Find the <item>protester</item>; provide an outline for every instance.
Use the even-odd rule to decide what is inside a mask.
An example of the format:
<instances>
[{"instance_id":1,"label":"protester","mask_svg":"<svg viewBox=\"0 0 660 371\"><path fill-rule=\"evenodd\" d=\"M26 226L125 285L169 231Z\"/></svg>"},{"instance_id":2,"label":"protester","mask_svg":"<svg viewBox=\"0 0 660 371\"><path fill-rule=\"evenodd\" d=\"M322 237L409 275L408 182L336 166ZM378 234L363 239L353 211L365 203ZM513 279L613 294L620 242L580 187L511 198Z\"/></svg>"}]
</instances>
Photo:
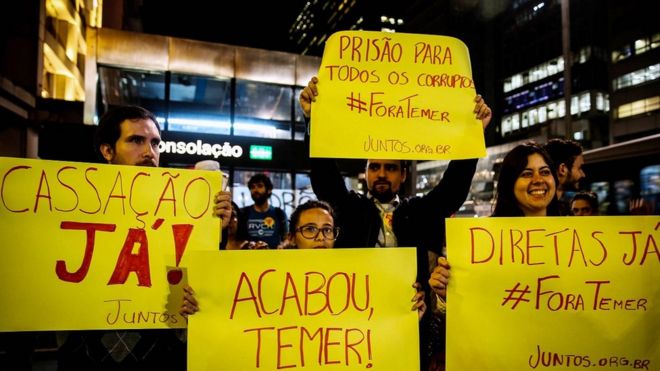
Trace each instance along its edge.
<instances>
[{"instance_id":1,"label":"protester","mask_svg":"<svg viewBox=\"0 0 660 371\"><path fill-rule=\"evenodd\" d=\"M569 191L577 191L579 188L579 183L585 176L582 166L584 163L583 150L580 144L570 140L556 138L551 140L543 146L552 162L552 166L557 176L557 197L559 204L560 215L570 215L570 199L566 192Z\"/></svg>"},{"instance_id":2,"label":"protester","mask_svg":"<svg viewBox=\"0 0 660 371\"><path fill-rule=\"evenodd\" d=\"M547 216L558 215L558 202L555 196L556 190L557 178L548 155L538 144L530 142L516 147L507 154L503 160L497 185L495 209L492 216L499 217L532 216ZM439 257L437 266L433 270L428 281L429 285L433 291L436 305L432 306L434 315L431 321L430 326L438 326L437 321L444 316L446 308L445 302L450 273L450 266L445 257ZM430 370L444 370L444 359L443 354L434 354L431 359Z\"/></svg>"},{"instance_id":3,"label":"protester","mask_svg":"<svg viewBox=\"0 0 660 371\"><path fill-rule=\"evenodd\" d=\"M407 161L371 159L367 161L366 174L368 193L364 195L352 191L348 191L334 159L313 158L311 162L311 181L313 190L319 199L329 202L341 216L337 223L343 232L335 244L339 247L411 246L418 247L418 272L428 277L428 264L427 251L433 251L440 254L444 241L444 219L455 213L463 203L467 195L476 167L477 159L451 161L440 183L425 196L402 199L398 194L408 174ZM299 99L305 118L310 118L312 105L319 93L317 77L313 77L301 93ZM482 120L484 128L490 123L492 113L481 97L476 96L474 113L478 119Z\"/></svg>"},{"instance_id":4,"label":"protester","mask_svg":"<svg viewBox=\"0 0 660 371\"><path fill-rule=\"evenodd\" d=\"M311 163L311 181L313 190L319 199L328 202L341 214L337 222L342 231L336 243L337 247L380 247L407 246L416 247L418 280L426 286L429 276L429 260L434 261L441 253L445 238L444 227L444 219L456 213L466 199L477 164L477 159L451 161L440 182L428 193L422 197L401 198L398 193L408 174L407 161L395 160L369 159L366 166L367 194L364 195L347 189L340 172L334 159L312 158ZM314 76L300 94L299 101L305 118L309 120L314 102L319 94L319 79ZM491 121L492 112L481 96L477 95L473 112L477 119L481 120L484 130ZM422 326L420 337L421 364L424 369L430 353L429 336L426 332L429 326ZM305 139L309 142L309 128ZM444 344L438 346L443 348Z\"/></svg>"},{"instance_id":5,"label":"protester","mask_svg":"<svg viewBox=\"0 0 660 371\"><path fill-rule=\"evenodd\" d=\"M517 146L506 155L502 163L497 185L495 206L493 216L497 217L526 216L559 216L558 201L555 196L558 182L557 175L553 167L550 157L544 149L534 142L529 142Z\"/></svg>"},{"instance_id":6,"label":"protester","mask_svg":"<svg viewBox=\"0 0 660 371\"><path fill-rule=\"evenodd\" d=\"M596 194L592 192L588 191L583 191L575 194L571 200L570 205L571 212L573 216L595 216L599 214L598 198Z\"/></svg>"},{"instance_id":7,"label":"protester","mask_svg":"<svg viewBox=\"0 0 660 371\"><path fill-rule=\"evenodd\" d=\"M94 331L72 331L67 333L65 342L58 350L58 371L82 370L186 370L185 347L173 329L160 330ZM109 111L101 117L96 131L95 146L105 161L110 164L144 166L159 167L159 154L158 145L161 139L159 126L155 116L144 108L133 106L122 106ZM220 192L215 197L214 215L221 218L223 227L229 223L231 195L227 192Z\"/></svg>"},{"instance_id":8,"label":"protester","mask_svg":"<svg viewBox=\"0 0 660 371\"><path fill-rule=\"evenodd\" d=\"M322 201L312 200L298 206L292 215L290 224L291 229L287 237L292 248L305 249L333 248L336 240L340 234L340 230L335 225L335 215L333 210L330 205ZM180 314L185 316L193 314L199 310L199 304L194 295L194 290L189 286L184 287L184 299L180 309ZM426 305L424 299L424 291L421 291L421 286L418 282L413 285L417 292L412 299L413 305L411 309L418 311L418 318L421 320L426 310Z\"/></svg>"},{"instance_id":9,"label":"protester","mask_svg":"<svg viewBox=\"0 0 660 371\"><path fill-rule=\"evenodd\" d=\"M241 210L238 228L239 235L245 235L247 240L255 242L265 242L269 248L274 249L280 245L286 236L287 232L287 224L286 215L281 208L272 206L269 201L272 194L273 184L268 176L262 173L253 175L248 182L248 187L250 191L254 204L243 208Z\"/></svg>"}]
</instances>

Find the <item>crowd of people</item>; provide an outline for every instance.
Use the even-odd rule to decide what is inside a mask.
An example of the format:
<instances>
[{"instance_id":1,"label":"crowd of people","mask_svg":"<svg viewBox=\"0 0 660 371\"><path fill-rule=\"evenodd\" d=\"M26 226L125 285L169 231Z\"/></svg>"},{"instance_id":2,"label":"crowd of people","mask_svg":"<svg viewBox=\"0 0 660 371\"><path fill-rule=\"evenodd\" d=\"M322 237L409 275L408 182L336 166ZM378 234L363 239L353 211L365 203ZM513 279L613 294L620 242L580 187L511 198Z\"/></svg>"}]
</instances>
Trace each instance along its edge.
<instances>
[{"instance_id":1,"label":"crowd of people","mask_svg":"<svg viewBox=\"0 0 660 371\"><path fill-rule=\"evenodd\" d=\"M365 194L347 189L335 160L324 158L311 158L311 176L312 189L318 199L298 205L288 221L285 212L269 203L274 186L266 174L255 174L247 184L254 204L241 208L233 202L231 192L222 191L215 195L214 214L222 220L222 241L220 249L237 250L290 248L297 249L413 246L417 252L417 276L413 286L417 292L412 309L419 314L421 367L425 370L439 370L444 368L444 318L447 288L450 280L450 265L446 258L444 220L457 212L467 197L472 179L476 169L477 159L451 161L441 181L428 193L420 197L406 197L401 194L401 186L409 175L408 160L367 159L365 171L367 188ZM531 142L516 146L504 158L499 175L492 217L575 216L599 215L597 196L590 192L575 192L584 176L582 149L578 143L568 140L554 139L543 145ZM174 330L131 330L127 331L85 331L69 332L59 349L59 370L185 370L185 351L184 336ZM160 128L153 113L139 107L125 106L108 111L99 121L95 145L104 160L110 164L146 166L159 166ZM311 111L320 91L318 78L314 77L300 94L299 100L307 125L311 125ZM474 115L486 128L492 120L492 111L478 94L474 100ZM188 317L200 309L192 287L186 286L180 313ZM631 205L631 211L639 212L645 205Z\"/></svg>"}]
</instances>

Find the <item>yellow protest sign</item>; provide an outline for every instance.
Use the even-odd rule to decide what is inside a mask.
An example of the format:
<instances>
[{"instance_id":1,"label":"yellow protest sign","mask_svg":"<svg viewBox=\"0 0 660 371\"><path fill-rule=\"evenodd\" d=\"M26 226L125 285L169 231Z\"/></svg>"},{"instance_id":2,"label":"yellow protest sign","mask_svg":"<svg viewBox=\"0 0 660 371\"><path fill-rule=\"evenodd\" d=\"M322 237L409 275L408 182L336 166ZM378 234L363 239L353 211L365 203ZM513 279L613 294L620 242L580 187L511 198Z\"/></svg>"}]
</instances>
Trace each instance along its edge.
<instances>
[{"instance_id":1,"label":"yellow protest sign","mask_svg":"<svg viewBox=\"0 0 660 371\"><path fill-rule=\"evenodd\" d=\"M620 368L650 370L660 368L660 338L657 334L660 325L660 216L636 217L583 217L451 219L447 221L447 247L451 273L447 302L447 370L526 370L535 369L590 370Z\"/></svg>"},{"instance_id":2,"label":"yellow protest sign","mask_svg":"<svg viewBox=\"0 0 660 371\"><path fill-rule=\"evenodd\" d=\"M190 250L200 249L217 250L219 238L219 219L213 216L213 196L221 187L220 172L6 158L0 158L0 260L2 264L0 271L0 296L4 299L0 311L0 331L99 329L123 329L185 327L185 322L178 313L181 300L181 287L187 280L184 270L186 256Z\"/></svg>"},{"instance_id":3,"label":"yellow protest sign","mask_svg":"<svg viewBox=\"0 0 660 371\"><path fill-rule=\"evenodd\" d=\"M201 311L190 317L188 331L188 369L192 371L225 369L232 370L303 368L307 370L337 370L360 369L385 370L419 370L418 314L411 310L416 263L415 250L410 248L380 249L366 248L362 249L226 251L216 252L194 252L189 257L190 284L194 288Z\"/></svg>"},{"instance_id":4,"label":"yellow protest sign","mask_svg":"<svg viewBox=\"0 0 660 371\"><path fill-rule=\"evenodd\" d=\"M482 125L473 112L476 93L472 76L468 48L459 39L443 36L361 31L342 31L334 34L327 40L319 73L318 96L312 108L310 153L312 157L400 159L458 159L486 156Z\"/></svg>"}]
</instances>

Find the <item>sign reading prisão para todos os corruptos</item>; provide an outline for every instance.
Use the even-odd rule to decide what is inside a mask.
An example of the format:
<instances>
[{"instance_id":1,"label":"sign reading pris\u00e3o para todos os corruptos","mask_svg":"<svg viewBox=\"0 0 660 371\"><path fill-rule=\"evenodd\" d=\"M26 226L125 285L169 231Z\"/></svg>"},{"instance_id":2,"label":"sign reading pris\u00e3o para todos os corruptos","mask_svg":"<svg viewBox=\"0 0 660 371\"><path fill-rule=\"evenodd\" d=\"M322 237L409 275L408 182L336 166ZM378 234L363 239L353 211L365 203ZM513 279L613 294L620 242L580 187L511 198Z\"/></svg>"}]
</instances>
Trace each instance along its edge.
<instances>
[{"instance_id":1,"label":"sign reading pris\u00e3o para todos os corruptos","mask_svg":"<svg viewBox=\"0 0 660 371\"><path fill-rule=\"evenodd\" d=\"M335 33L327 40L319 73L318 96L312 108L310 153L312 157L402 159L454 159L482 157L486 155L482 124L473 113L476 92L472 76L468 49L460 40L446 36L360 31L343 31Z\"/></svg>"},{"instance_id":2,"label":"sign reading pris\u00e3o para todos os corruptos","mask_svg":"<svg viewBox=\"0 0 660 371\"><path fill-rule=\"evenodd\" d=\"M192 250L218 250L220 221L213 214L213 197L221 188L220 172L5 158L0 158L0 238L2 242L0 278L5 282L0 291L7 304L0 309L0 331L157 328L186 327L185 320L178 314L182 293L182 286L187 280L185 269L186 252Z\"/></svg>"}]
</instances>

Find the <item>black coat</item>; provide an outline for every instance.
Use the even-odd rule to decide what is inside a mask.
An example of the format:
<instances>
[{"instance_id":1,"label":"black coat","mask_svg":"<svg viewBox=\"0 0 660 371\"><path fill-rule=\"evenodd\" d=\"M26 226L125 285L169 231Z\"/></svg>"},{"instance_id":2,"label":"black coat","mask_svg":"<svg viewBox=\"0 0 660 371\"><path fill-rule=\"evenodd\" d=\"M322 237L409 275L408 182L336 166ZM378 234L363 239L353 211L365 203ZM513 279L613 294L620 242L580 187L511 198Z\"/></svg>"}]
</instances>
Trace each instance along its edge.
<instances>
[{"instance_id":1,"label":"black coat","mask_svg":"<svg viewBox=\"0 0 660 371\"><path fill-rule=\"evenodd\" d=\"M476 169L477 159L451 161L441 181L428 193L421 197L404 198L393 213L393 229L399 247L417 247L418 282L426 286L429 274L428 269L428 250L440 254L445 241L445 228L444 219L456 213L467 197L472 179ZM379 211L373 200L362 194L347 189L337 166L334 160L313 158L311 162L311 181L314 192L318 198L331 204L337 215L336 225L341 228L335 247L375 247L382 226L382 222Z\"/></svg>"}]
</instances>

